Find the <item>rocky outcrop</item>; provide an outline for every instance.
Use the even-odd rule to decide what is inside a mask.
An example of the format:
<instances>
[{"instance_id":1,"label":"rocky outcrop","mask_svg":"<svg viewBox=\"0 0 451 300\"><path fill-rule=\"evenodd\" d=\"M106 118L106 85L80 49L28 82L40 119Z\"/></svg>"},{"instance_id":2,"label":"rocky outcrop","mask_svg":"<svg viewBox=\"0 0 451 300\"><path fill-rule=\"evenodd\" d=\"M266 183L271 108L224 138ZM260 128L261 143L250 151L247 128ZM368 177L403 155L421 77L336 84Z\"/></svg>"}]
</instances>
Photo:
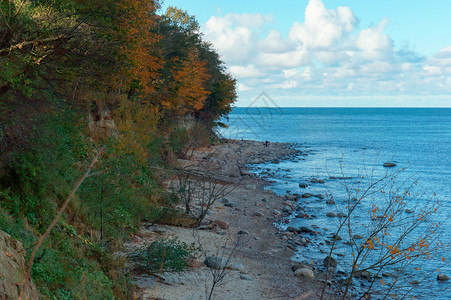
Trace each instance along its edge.
<instances>
[{"instance_id":1,"label":"rocky outcrop","mask_svg":"<svg viewBox=\"0 0 451 300\"><path fill-rule=\"evenodd\" d=\"M18 299L22 282L25 274L26 264L24 257L25 251L22 244L18 241L14 239L8 234L0 230L0 299ZM24 292L24 299L38 299L38 293L33 283L29 281Z\"/></svg>"}]
</instances>

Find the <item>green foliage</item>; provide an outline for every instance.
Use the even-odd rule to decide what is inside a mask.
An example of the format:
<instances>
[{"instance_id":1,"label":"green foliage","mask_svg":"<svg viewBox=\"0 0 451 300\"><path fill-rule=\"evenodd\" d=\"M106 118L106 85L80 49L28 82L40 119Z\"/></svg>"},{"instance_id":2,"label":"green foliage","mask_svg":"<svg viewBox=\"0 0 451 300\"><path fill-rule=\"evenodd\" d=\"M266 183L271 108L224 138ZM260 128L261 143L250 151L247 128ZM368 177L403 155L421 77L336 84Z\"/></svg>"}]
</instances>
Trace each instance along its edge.
<instances>
[{"instance_id":1,"label":"green foliage","mask_svg":"<svg viewBox=\"0 0 451 300\"><path fill-rule=\"evenodd\" d=\"M55 213L58 200L64 199L80 171L76 166L76 163L83 163L87 155L88 146L80 134L79 117L67 111L60 114L55 113L40 121L34 133L33 146L29 151L16 152L10 163L5 166L6 174L0 180L0 187L4 188L0 195L3 198L1 204L13 217L25 217L30 224L41 230L47 226Z\"/></svg>"},{"instance_id":2,"label":"green foliage","mask_svg":"<svg viewBox=\"0 0 451 300\"><path fill-rule=\"evenodd\" d=\"M236 98L235 83L210 45L204 43L196 19L184 11L171 7L163 17L155 15L161 1L104 0L100 1L76 0L13 0L0 3L0 228L22 242L28 251L49 224L76 181L84 171L96 149L103 148L104 152L90 177L86 179L60 221L37 254L31 274L40 291L46 298L67 299L106 299L116 297L130 298L128 277L117 269L123 267L108 252L140 227L142 221L183 223L174 209L177 199L166 192L162 183L168 175L161 169L171 167L176 163L175 155L182 156L191 148L207 141L215 120L227 113ZM176 241L159 241L146 251L147 259L163 254L165 270L182 270L194 248ZM98 133L92 127L104 110L109 110L113 129ZM202 122L191 129L178 129L179 120L186 114L193 115ZM161 266L153 260L153 267Z\"/></svg>"},{"instance_id":3,"label":"green foliage","mask_svg":"<svg viewBox=\"0 0 451 300\"><path fill-rule=\"evenodd\" d=\"M194 255L198 250L195 243L189 244L181 242L176 239L171 239L165 240L161 239L155 241L150 245L131 254L131 258L135 262L137 266L151 272L180 272L186 269L188 260L196 256Z\"/></svg>"}]
</instances>

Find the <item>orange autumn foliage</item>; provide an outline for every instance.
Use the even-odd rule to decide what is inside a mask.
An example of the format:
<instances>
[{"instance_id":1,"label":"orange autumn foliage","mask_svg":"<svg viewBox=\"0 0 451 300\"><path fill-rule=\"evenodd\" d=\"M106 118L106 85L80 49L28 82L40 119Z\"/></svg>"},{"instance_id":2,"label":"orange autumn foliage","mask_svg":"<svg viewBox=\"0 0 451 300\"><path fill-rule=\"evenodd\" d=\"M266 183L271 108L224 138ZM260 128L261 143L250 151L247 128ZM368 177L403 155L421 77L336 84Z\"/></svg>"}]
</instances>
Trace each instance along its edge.
<instances>
[{"instance_id":1,"label":"orange autumn foliage","mask_svg":"<svg viewBox=\"0 0 451 300\"><path fill-rule=\"evenodd\" d=\"M152 93L155 89L152 81L159 77L158 70L163 67L163 62L157 53L151 53L157 49L156 45L160 38L157 34L153 33L151 30L157 26L157 18L155 13L158 7L158 3L152 0L119 0L117 4L118 15L116 27L113 37L120 42L119 50L119 54L122 58L122 62L117 73L113 75L114 81L117 85L119 89L124 86L129 87L134 81L139 83L140 92L145 95Z\"/></svg>"},{"instance_id":2,"label":"orange autumn foliage","mask_svg":"<svg viewBox=\"0 0 451 300\"><path fill-rule=\"evenodd\" d=\"M207 72L206 63L200 60L197 51L191 48L187 57L187 58L181 61L178 67L173 70L173 79L175 82L174 95L162 103L165 107L173 110L179 113L184 113L198 111L204 107L205 100L210 93L205 87L206 81L211 77Z\"/></svg>"}]
</instances>

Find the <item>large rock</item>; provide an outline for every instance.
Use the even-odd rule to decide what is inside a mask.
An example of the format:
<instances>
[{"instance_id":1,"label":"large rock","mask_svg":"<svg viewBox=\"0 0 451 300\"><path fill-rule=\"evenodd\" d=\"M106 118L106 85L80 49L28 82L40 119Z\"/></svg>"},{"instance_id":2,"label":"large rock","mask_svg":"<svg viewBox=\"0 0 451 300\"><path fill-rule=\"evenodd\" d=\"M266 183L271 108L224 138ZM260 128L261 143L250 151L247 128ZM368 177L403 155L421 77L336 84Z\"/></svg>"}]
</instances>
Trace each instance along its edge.
<instances>
[{"instance_id":1,"label":"large rock","mask_svg":"<svg viewBox=\"0 0 451 300\"><path fill-rule=\"evenodd\" d=\"M293 265L291 268L293 272L296 272L296 270L301 269L306 269L304 268L312 270L312 267L310 265L303 263L300 263Z\"/></svg>"},{"instance_id":2,"label":"large rock","mask_svg":"<svg viewBox=\"0 0 451 300\"><path fill-rule=\"evenodd\" d=\"M301 229L291 226L288 226L286 230L289 232L294 232L298 233L301 232Z\"/></svg>"},{"instance_id":3,"label":"large rock","mask_svg":"<svg viewBox=\"0 0 451 300\"><path fill-rule=\"evenodd\" d=\"M204 260L204 264L213 269L224 269L228 267L226 259L224 258L213 256L209 256ZM230 266L230 263L229 264Z\"/></svg>"},{"instance_id":4,"label":"large rock","mask_svg":"<svg viewBox=\"0 0 451 300\"><path fill-rule=\"evenodd\" d=\"M227 229L229 228L229 224L227 222L218 220L216 220L211 223L217 225L220 229L225 230L223 229Z\"/></svg>"},{"instance_id":5,"label":"large rock","mask_svg":"<svg viewBox=\"0 0 451 300\"><path fill-rule=\"evenodd\" d=\"M300 228L301 232L308 233L313 233L313 230L310 228L306 227L302 227Z\"/></svg>"},{"instance_id":6,"label":"large rock","mask_svg":"<svg viewBox=\"0 0 451 300\"><path fill-rule=\"evenodd\" d=\"M25 252L22 244L18 241L14 239L8 234L0 230L0 299L18 299L19 295L19 288L22 284L26 268L26 263L24 258ZM24 291L24 299L39 299L38 294L33 282L29 280Z\"/></svg>"},{"instance_id":7,"label":"large rock","mask_svg":"<svg viewBox=\"0 0 451 300\"><path fill-rule=\"evenodd\" d=\"M296 277L300 278L315 279L314 274L312 270L307 268L299 268L301 269L297 269L294 273Z\"/></svg>"},{"instance_id":8,"label":"large rock","mask_svg":"<svg viewBox=\"0 0 451 300\"><path fill-rule=\"evenodd\" d=\"M449 280L449 277L446 275L442 273L439 273L437 276L437 280L441 281L445 281Z\"/></svg>"},{"instance_id":9,"label":"large rock","mask_svg":"<svg viewBox=\"0 0 451 300\"><path fill-rule=\"evenodd\" d=\"M383 167L392 167L396 166L396 163L390 162L385 162L384 164L383 162Z\"/></svg>"}]
</instances>

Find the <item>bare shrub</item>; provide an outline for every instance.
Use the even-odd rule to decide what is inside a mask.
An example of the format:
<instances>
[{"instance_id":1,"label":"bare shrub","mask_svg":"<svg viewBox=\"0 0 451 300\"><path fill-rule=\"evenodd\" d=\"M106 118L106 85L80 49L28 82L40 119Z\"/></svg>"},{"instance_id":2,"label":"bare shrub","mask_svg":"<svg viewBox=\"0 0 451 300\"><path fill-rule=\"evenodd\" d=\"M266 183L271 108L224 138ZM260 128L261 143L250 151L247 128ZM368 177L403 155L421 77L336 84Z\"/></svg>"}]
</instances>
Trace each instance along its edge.
<instances>
[{"instance_id":1,"label":"bare shrub","mask_svg":"<svg viewBox=\"0 0 451 300\"><path fill-rule=\"evenodd\" d=\"M197 221L199 225L203 220L214 203L218 200L224 197L233 191L234 187L228 184L223 183L215 178L211 178L204 173L196 170L179 169L175 171L174 187L173 188L175 192L178 196L185 210L185 213L194 217ZM196 205L196 209L192 208Z\"/></svg>"},{"instance_id":2,"label":"bare shrub","mask_svg":"<svg viewBox=\"0 0 451 300\"><path fill-rule=\"evenodd\" d=\"M374 167L364 169L361 175L354 179L344 176L342 167L342 182L346 196L346 215L339 218L337 229L333 235L328 256L332 258L335 253L338 238L340 234L347 238L346 242L350 248L345 256L337 261L339 267L343 268L346 274L334 291L334 298L338 297L342 299L349 297L350 288L355 278L367 279L368 283L359 297L366 298L371 295L381 299L390 298L405 298L434 271L423 270L424 261L434 259L442 263L446 261L443 255L449 248L449 244L444 245L439 239L439 234L442 224L434 222L434 217L440 209L440 203L435 196L428 199L424 192L419 191L418 182L405 172L405 169L387 169L384 174L378 175ZM332 259L325 260L327 272L321 298L326 297L327 281L333 272ZM368 209L366 215L357 215L359 205ZM334 200L334 194L329 192L327 198Z\"/></svg>"},{"instance_id":3,"label":"bare shrub","mask_svg":"<svg viewBox=\"0 0 451 300\"><path fill-rule=\"evenodd\" d=\"M193 231L193 236L197 243L199 249L204 259L208 259L213 257L218 261L217 266L213 267L209 267L210 273L210 278L205 280L205 296L207 300L214 299L214 295L215 289L225 283L226 276L228 275L231 269L232 260L235 256L238 249L241 245L241 238L240 234L234 242L229 235L225 240L223 245L216 245L215 253L210 253L204 246L204 242L200 236L198 235L196 231ZM228 247L229 244L232 244L232 247Z\"/></svg>"}]
</instances>

